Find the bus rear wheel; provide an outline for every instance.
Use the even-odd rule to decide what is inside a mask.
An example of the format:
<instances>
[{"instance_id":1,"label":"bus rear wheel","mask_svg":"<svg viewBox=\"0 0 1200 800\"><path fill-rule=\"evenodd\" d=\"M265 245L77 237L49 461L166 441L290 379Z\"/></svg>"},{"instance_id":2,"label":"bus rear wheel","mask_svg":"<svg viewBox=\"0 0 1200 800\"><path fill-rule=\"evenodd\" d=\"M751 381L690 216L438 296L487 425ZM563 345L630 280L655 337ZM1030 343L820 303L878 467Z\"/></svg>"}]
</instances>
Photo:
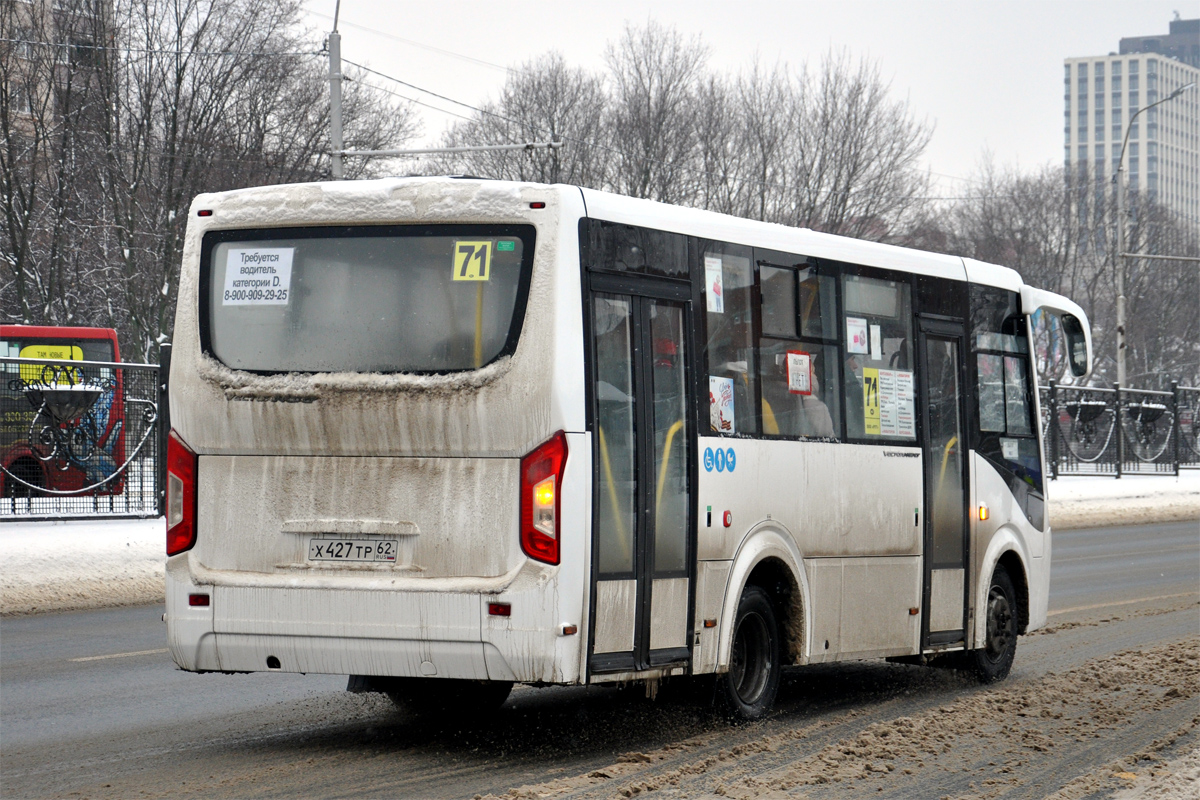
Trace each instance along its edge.
<instances>
[{"instance_id":1,"label":"bus rear wheel","mask_svg":"<svg viewBox=\"0 0 1200 800\"><path fill-rule=\"evenodd\" d=\"M1018 610L1015 588L1004 567L998 565L993 574L986 602L985 613L986 630L984 647L973 651L967 657L967 666L984 684L1002 680L1007 677L1014 661L1018 634Z\"/></svg>"},{"instance_id":2,"label":"bus rear wheel","mask_svg":"<svg viewBox=\"0 0 1200 800\"><path fill-rule=\"evenodd\" d=\"M451 719L464 716L478 716L493 712L501 707L511 692L514 683L505 681L485 681L427 678L399 678L388 682L387 693L389 698L399 707L421 718L436 718Z\"/></svg>"},{"instance_id":3,"label":"bus rear wheel","mask_svg":"<svg viewBox=\"0 0 1200 800\"><path fill-rule=\"evenodd\" d=\"M729 668L728 672L718 677L718 699L723 709L733 718L747 720L760 719L771 710L777 695L781 672L779 630L774 611L767 593L761 587L749 586L744 592L739 603L734 625Z\"/></svg>"}]
</instances>

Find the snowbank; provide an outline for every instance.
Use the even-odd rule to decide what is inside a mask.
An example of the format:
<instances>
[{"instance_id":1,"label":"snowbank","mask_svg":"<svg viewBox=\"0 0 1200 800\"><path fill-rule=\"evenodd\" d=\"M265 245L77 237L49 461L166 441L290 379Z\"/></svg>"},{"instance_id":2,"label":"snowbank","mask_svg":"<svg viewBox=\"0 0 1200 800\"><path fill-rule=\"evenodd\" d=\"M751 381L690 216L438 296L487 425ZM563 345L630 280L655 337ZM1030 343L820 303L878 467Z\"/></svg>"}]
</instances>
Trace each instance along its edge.
<instances>
[{"instance_id":1,"label":"snowbank","mask_svg":"<svg viewBox=\"0 0 1200 800\"><path fill-rule=\"evenodd\" d=\"M1181 470L1181 475L1127 475L1120 478L1089 476L1065 476L1050 482L1048 489L1051 525L1056 529L1082 528L1115 525L1130 525L1189 520L1200 520L1200 470Z\"/></svg>"},{"instance_id":2,"label":"snowbank","mask_svg":"<svg viewBox=\"0 0 1200 800\"><path fill-rule=\"evenodd\" d=\"M0 521L0 615L9 615L161 602L163 598L165 530L162 518L149 520L43 522ZM1055 529L1177 521L1191 519L1200 520L1200 469L1175 476L1066 477L1051 482L1049 489L1051 522Z\"/></svg>"},{"instance_id":3,"label":"snowbank","mask_svg":"<svg viewBox=\"0 0 1200 800\"><path fill-rule=\"evenodd\" d=\"M7 520L0 522L0 614L6 615L142 604L162 601L164 596L165 523L159 519L49 522L22 522Z\"/></svg>"}]
</instances>

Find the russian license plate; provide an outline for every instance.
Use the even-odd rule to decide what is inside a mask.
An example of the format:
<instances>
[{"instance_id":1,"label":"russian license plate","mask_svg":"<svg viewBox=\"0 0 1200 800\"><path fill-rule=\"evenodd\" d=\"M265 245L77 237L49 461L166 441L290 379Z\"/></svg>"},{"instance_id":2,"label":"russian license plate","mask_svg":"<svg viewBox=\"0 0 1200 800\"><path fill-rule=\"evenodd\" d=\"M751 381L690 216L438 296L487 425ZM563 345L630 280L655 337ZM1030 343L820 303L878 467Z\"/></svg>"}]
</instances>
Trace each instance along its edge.
<instances>
[{"instance_id":1,"label":"russian license plate","mask_svg":"<svg viewBox=\"0 0 1200 800\"><path fill-rule=\"evenodd\" d=\"M395 562L397 555L397 543L393 540L371 540L349 539L314 538L309 541L309 560L343 561L348 562Z\"/></svg>"}]
</instances>

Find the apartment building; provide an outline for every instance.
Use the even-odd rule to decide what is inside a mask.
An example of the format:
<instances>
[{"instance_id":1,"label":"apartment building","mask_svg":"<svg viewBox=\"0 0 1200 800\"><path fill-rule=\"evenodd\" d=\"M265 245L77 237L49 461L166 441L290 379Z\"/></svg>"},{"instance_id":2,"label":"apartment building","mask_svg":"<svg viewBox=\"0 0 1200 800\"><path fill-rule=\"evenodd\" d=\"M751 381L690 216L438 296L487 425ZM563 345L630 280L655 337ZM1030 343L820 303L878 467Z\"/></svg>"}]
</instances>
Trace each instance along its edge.
<instances>
[{"instance_id":1,"label":"apartment building","mask_svg":"<svg viewBox=\"0 0 1200 800\"><path fill-rule=\"evenodd\" d=\"M1200 19L1172 21L1169 36L1122 38L1119 53L1067 58L1064 63L1064 165L1074 174L1089 174L1098 182L1112 182L1124 142L1128 191L1156 199L1186 222L1200 226L1200 85L1200 69L1169 54L1192 60L1194 37L1200 46ZM1188 84L1194 85L1175 99L1147 108Z\"/></svg>"}]
</instances>

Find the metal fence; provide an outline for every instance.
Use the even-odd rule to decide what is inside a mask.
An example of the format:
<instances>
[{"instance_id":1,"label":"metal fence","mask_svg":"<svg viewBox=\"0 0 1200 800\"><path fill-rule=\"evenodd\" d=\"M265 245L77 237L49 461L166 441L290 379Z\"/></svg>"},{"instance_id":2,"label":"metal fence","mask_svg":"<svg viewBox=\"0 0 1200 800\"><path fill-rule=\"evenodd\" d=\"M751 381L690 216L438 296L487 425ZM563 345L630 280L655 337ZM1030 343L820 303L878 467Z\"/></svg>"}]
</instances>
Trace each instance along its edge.
<instances>
[{"instance_id":1,"label":"metal fence","mask_svg":"<svg viewBox=\"0 0 1200 800\"><path fill-rule=\"evenodd\" d=\"M0 359L0 520L143 517L161 516L163 512L165 365L156 365L12 358Z\"/></svg>"},{"instance_id":2,"label":"metal fence","mask_svg":"<svg viewBox=\"0 0 1200 800\"><path fill-rule=\"evenodd\" d=\"M1042 390L1041 402L1043 431L1048 464L1053 478L1063 474L1100 474L1118 477L1124 474L1178 474L1180 469L1200 467L1200 388L1173 386L1171 392L1128 389L1115 385L1111 388L1063 386L1052 383Z\"/></svg>"}]
</instances>

